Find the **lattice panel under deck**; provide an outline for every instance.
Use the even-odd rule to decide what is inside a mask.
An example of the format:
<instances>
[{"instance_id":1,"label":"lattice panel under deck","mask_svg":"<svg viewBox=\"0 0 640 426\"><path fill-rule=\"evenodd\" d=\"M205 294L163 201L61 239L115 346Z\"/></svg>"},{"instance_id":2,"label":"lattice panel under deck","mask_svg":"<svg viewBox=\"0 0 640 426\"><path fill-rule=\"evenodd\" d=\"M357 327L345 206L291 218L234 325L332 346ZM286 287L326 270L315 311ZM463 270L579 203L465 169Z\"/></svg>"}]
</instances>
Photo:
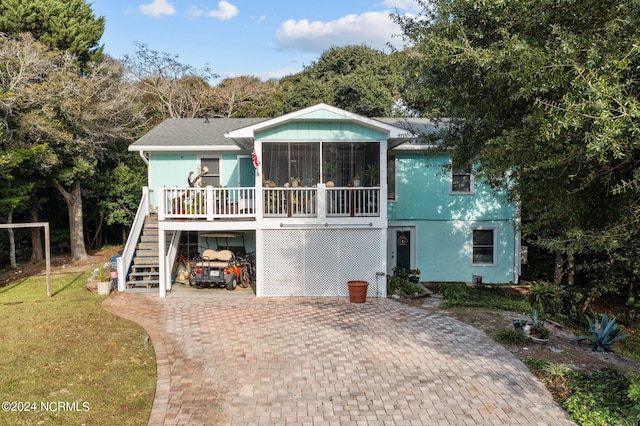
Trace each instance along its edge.
<instances>
[{"instance_id":1,"label":"lattice panel under deck","mask_svg":"<svg viewBox=\"0 0 640 426\"><path fill-rule=\"evenodd\" d=\"M383 265L385 253L380 246L380 233L385 230L359 229L344 229L288 230L265 230L262 248L264 255L264 264L258 267L263 273L263 296L348 296L347 281L353 279L363 279L371 282L367 293L372 296L376 296L376 271L384 270Z\"/></svg>"}]
</instances>

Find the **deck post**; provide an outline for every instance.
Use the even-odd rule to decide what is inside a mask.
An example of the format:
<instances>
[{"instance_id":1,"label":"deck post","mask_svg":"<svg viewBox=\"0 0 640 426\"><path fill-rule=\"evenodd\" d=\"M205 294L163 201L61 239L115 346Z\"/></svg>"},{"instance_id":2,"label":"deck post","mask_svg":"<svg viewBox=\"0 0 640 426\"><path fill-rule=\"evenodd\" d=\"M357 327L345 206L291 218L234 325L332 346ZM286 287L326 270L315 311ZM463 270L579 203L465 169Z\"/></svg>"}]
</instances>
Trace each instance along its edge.
<instances>
[{"instance_id":1,"label":"deck post","mask_svg":"<svg viewBox=\"0 0 640 426\"><path fill-rule=\"evenodd\" d=\"M159 290L159 297L166 297L167 289L167 262L165 254L166 240L165 229L158 229L158 245L159 267L159 282L158 286Z\"/></svg>"}]
</instances>

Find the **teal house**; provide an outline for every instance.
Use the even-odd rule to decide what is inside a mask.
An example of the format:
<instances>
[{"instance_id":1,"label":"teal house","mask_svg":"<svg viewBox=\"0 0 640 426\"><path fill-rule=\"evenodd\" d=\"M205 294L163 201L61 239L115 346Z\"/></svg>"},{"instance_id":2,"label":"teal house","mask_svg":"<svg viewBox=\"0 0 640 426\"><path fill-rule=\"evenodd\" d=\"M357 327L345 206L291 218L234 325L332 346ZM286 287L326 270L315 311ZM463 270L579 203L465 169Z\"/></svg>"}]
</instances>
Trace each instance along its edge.
<instances>
[{"instance_id":1,"label":"teal house","mask_svg":"<svg viewBox=\"0 0 640 426\"><path fill-rule=\"evenodd\" d=\"M349 280L368 280L368 297L385 297L387 278L395 268L420 270L420 281L504 283L517 282L520 269L520 242L517 207L474 176L473 170L452 170L448 153L427 157L415 134L434 131L434 125L425 119L367 118L323 103L278 117L242 119L167 119L131 145L128 150L138 152L148 169L148 185L143 188L139 210L122 257L118 260L119 291L157 291L162 298L182 279L180 266L205 250L230 251L238 258L250 253L256 266L252 284L257 297L292 296L347 296Z\"/></svg>"}]
</instances>

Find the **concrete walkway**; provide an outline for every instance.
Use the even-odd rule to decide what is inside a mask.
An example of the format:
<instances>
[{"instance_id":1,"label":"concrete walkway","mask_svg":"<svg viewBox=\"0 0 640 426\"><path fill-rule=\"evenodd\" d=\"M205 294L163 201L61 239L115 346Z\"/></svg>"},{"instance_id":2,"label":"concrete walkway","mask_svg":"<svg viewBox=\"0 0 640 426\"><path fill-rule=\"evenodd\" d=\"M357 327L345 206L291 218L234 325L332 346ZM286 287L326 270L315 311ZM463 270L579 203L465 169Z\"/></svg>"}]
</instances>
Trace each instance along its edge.
<instances>
[{"instance_id":1,"label":"concrete walkway","mask_svg":"<svg viewBox=\"0 0 640 426\"><path fill-rule=\"evenodd\" d=\"M345 298L267 298L241 297L248 292L210 291L172 294L163 299L151 294L121 294L107 298L103 306L111 312L139 323L149 334L156 352L158 375L156 394L149 425L525 425L564 425L573 424L544 387L517 358L479 331L456 320L438 313L411 307L386 299L368 299L365 304L352 304ZM204 297L210 295L232 296L233 297Z\"/></svg>"}]
</instances>

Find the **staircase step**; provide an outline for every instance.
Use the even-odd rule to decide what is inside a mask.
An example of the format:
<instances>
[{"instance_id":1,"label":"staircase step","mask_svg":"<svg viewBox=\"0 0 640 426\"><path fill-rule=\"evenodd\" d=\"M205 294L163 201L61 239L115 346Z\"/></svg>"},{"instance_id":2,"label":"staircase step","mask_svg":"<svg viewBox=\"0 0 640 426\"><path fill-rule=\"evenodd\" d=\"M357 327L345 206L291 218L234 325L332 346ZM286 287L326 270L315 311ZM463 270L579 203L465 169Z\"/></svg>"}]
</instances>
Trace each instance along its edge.
<instances>
[{"instance_id":1,"label":"staircase step","mask_svg":"<svg viewBox=\"0 0 640 426\"><path fill-rule=\"evenodd\" d=\"M149 268L153 267L157 268L159 267L159 263L157 258L138 258L132 263L132 267L142 268L146 267Z\"/></svg>"},{"instance_id":2,"label":"staircase step","mask_svg":"<svg viewBox=\"0 0 640 426\"><path fill-rule=\"evenodd\" d=\"M155 250L149 249L137 249L136 252L136 257L141 258L158 258L159 253L157 247Z\"/></svg>"},{"instance_id":3,"label":"staircase step","mask_svg":"<svg viewBox=\"0 0 640 426\"><path fill-rule=\"evenodd\" d=\"M148 289L159 286L159 250L158 245L159 239L158 232L158 218L156 214L151 214L146 217L130 268L126 285L127 290L139 291L143 288ZM167 241L168 246L171 241Z\"/></svg>"},{"instance_id":4,"label":"staircase step","mask_svg":"<svg viewBox=\"0 0 640 426\"><path fill-rule=\"evenodd\" d=\"M156 253L157 251L158 244L156 241L155 243L151 242L141 242L136 246L137 250L154 250Z\"/></svg>"},{"instance_id":5,"label":"staircase step","mask_svg":"<svg viewBox=\"0 0 640 426\"><path fill-rule=\"evenodd\" d=\"M159 272L146 272L142 271L140 272L133 272L129 273L129 277L155 277L157 280L159 277Z\"/></svg>"},{"instance_id":6,"label":"staircase step","mask_svg":"<svg viewBox=\"0 0 640 426\"><path fill-rule=\"evenodd\" d=\"M159 284L159 280L131 280L127 281L127 286L128 288L132 288L139 285L144 286L148 288L152 286L158 286Z\"/></svg>"}]
</instances>

